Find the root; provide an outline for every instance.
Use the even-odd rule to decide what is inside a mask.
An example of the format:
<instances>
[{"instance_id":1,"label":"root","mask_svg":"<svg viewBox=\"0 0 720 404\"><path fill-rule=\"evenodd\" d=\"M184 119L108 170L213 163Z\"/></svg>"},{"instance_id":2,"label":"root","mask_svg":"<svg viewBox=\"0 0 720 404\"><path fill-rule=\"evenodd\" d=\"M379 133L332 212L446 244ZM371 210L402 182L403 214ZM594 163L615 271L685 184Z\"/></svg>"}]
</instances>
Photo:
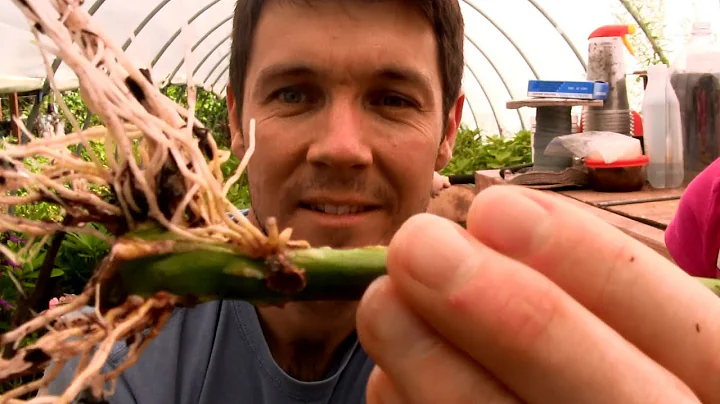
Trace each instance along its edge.
<instances>
[{"instance_id":1,"label":"root","mask_svg":"<svg viewBox=\"0 0 720 404\"><path fill-rule=\"evenodd\" d=\"M88 391L98 399L111 393L117 377L136 362L145 348L161 330L175 307L182 303L178 297L162 292L145 299L135 296L124 296L111 307L101 307L105 297L100 295L112 278L117 259L163 253L163 243L155 241L149 249L137 243L124 243L125 236L152 224L172 233L175 240L224 246L252 258L283 257L282 251L288 248L308 247L307 243L291 240L291 229L280 231L274 218L267 221L267 236L251 223L227 197L229 190L242 176L254 152L256 123L249 120L249 146L235 173L225 182L220 167L230 158L230 153L219 149L212 136L194 116L195 93L189 76L188 110L181 108L156 88L148 71L137 69L81 6L81 0L12 0L28 21L41 51L51 85L60 109L72 125L73 133L54 133L44 137L30 132L20 120L14 120L30 141L24 144L0 144L0 230L23 233L29 241L17 251L0 244L0 254L15 262L33 259L49 236L58 232L84 233L106 240L113 247L83 292L68 303L45 311L0 337L2 347L13 348L14 356L0 360L0 380L53 366L42 378L9 391L0 398L0 402L20 402L19 397L46 388L58 375L60 369L73 358L80 357L74 378L61 397L37 396L28 403L67 403ZM82 130L56 88L48 54L62 59L78 77L80 94L91 112L100 118L104 126ZM71 224L14 217L9 209L13 204L50 204L60 208L61 216L72 218ZM128 356L115 369L102 373L113 345L124 341L128 346ZM297 288L295 284L282 284L277 276L273 279L278 289ZM89 157L89 162L70 150L81 146ZM290 267L284 261L272 262L276 272ZM87 223L104 224L110 234L96 230ZM26 342L35 334L42 334L31 345ZM94 148L104 146L105 160Z\"/></svg>"},{"instance_id":2,"label":"root","mask_svg":"<svg viewBox=\"0 0 720 404\"><path fill-rule=\"evenodd\" d=\"M159 332L166 322L177 302L176 298L167 294L159 294L149 299L130 298L122 305L111 310L102 322L97 315L69 314L76 309L76 305L62 306L47 312L22 327L23 332L4 336L4 338L20 338L37 327L39 318L56 317L62 313L63 317L57 318L54 330L46 334L30 346L19 350L17 355L11 360L0 362L0 378L4 379L15 374L46 366L52 361L53 365L41 379L10 391L0 397L0 402L38 390L47 386L56 379L65 363L77 355L81 356L74 379L56 403L69 403L86 389L93 389L115 379L124 371L135 363L143 349ZM100 371L105 365L113 346L118 342L131 340L129 352L124 362L115 369L104 374ZM147 329L151 330L143 337L139 337ZM102 392L96 391L98 397Z\"/></svg>"},{"instance_id":3,"label":"root","mask_svg":"<svg viewBox=\"0 0 720 404\"><path fill-rule=\"evenodd\" d=\"M26 395L27 394L38 390L48 385L53 380L58 377L62 368L66 363L66 361L59 361L40 379L18 387L8 392L3 395L3 400L9 400Z\"/></svg>"}]
</instances>

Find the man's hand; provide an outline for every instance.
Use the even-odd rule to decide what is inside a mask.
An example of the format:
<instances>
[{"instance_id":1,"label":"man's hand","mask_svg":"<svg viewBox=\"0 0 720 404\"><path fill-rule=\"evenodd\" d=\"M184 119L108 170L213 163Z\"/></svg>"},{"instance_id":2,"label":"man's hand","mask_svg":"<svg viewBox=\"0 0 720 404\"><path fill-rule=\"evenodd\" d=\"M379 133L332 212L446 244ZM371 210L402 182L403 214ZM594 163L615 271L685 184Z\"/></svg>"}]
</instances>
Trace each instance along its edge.
<instances>
[{"instance_id":1,"label":"man's hand","mask_svg":"<svg viewBox=\"0 0 720 404\"><path fill-rule=\"evenodd\" d=\"M388 276L378 279L363 297L358 312L358 331L363 346L376 363L368 385L368 403L515 403L661 403L720 402L720 299L663 257L602 220L541 192L508 186L496 186L480 193L474 201L467 220L467 231L439 217L423 214L410 219L399 231L389 247Z\"/></svg>"},{"instance_id":2,"label":"man's hand","mask_svg":"<svg viewBox=\"0 0 720 404\"><path fill-rule=\"evenodd\" d=\"M440 174L434 171L433 178L433 182L431 195L434 197L438 196L443 190L450 187L451 185L448 177Z\"/></svg>"}]
</instances>

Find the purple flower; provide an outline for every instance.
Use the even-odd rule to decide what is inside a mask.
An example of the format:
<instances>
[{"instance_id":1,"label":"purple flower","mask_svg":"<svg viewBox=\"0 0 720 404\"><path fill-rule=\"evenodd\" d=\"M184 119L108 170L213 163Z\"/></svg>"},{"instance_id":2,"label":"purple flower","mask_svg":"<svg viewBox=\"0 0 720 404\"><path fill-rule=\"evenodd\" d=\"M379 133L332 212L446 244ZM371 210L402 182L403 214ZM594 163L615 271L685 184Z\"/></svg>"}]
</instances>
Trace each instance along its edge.
<instances>
[{"instance_id":1,"label":"purple flower","mask_svg":"<svg viewBox=\"0 0 720 404\"><path fill-rule=\"evenodd\" d=\"M5 264L13 268L14 269L22 269L22 265L19 264L13 261L6 258L5 260Z\"/></svg>"},{"instance_id":2,"label":"purple flower","mask_svg":"<svg viewBox=\"0 0 720 404\"><path fill-rule=\"evenodd\" d=\"M0 307L1 307L6 310L10 310L12 306L12 304L11 304L2 298L0 296Z\"/></svg>"},{"instance_id":3,"label":"purple flower","mask_svg":"<svg viewBox=\"0 0 720 404\"><path fill-rule=\"evenodd\" d=\"M26 239L20 238L10 235L8 237L8 241L10 241L16 243L25 243L26 241Z\"/></svg>"}]
</instances>

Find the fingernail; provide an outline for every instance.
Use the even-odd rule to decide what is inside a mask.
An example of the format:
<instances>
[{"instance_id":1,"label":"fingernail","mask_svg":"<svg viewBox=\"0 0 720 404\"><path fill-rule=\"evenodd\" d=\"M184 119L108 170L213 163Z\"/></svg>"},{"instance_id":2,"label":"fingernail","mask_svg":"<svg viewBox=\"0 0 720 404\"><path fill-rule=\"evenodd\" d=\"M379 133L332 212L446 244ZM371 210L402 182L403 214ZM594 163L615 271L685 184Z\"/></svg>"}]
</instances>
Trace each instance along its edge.
<instances>
[{"instance_id":1,"label":"fingernail","mask_svg":"<svg viewBox=\"0 0 720 404\"><path fill-rule=\"evenodd\" d=\"M407 272L413 278L431 289L440 291L446 288L448 284L456 280L458 270L463 267L463 263L474 255L475 251L468 240L459 232L464 230L458 228L446 220L438 217L434 217L426 221L424 229L417 229L413 238L413 247L407 259Z\"/></svg>"},{"instance_id":2,"label":"fingernail","mask_svg":"<svg viewBox=\"0 0 720 404\"><path fill-rule=\"evenodd\" d=\"M549 230L550 216L546 208L530 197L519 192L511 192L504 196L496 195L488 201L487 206L480 207L479 214L474 217L474 221L470 230L480 241L496 251L514 258L522 258L537 250L543 241L547 239L547 234Z\"/></svg>"}]
</instances>

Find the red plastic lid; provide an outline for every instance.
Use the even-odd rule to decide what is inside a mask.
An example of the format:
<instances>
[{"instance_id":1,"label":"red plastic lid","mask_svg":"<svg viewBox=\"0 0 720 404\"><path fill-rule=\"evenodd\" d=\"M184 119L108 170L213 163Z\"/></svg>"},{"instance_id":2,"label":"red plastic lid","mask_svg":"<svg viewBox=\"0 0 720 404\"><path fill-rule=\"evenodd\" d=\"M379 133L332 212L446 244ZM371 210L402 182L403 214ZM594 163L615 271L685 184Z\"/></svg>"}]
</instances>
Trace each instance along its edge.
<instances>
[{"instance_id":1,"label":"red plastic lid","mask_svg":"<svg viewBox=\"0 0 720 404\"><path fill-rule=\"evenodd\" d=\"M644 166L648 164L649 160L648 155L642 155L636 158L621 160L617 160L611 163L606 163L601 159L585 159L585 165L589 168L614 168L629 167Z\"/></svg>"},{"instance_id":2,"label":"red plastic lid","mask_svg":"<svg viewBox=\"0 0 720 404\"><path fill-rule=\"evenodd\" d=\"M626 35L631 35L635 33L636 29L635 25L606 25L598 28L589 35L588 39L596 38L601 37L622 37Z\"/></svg>"}]
</instances>

